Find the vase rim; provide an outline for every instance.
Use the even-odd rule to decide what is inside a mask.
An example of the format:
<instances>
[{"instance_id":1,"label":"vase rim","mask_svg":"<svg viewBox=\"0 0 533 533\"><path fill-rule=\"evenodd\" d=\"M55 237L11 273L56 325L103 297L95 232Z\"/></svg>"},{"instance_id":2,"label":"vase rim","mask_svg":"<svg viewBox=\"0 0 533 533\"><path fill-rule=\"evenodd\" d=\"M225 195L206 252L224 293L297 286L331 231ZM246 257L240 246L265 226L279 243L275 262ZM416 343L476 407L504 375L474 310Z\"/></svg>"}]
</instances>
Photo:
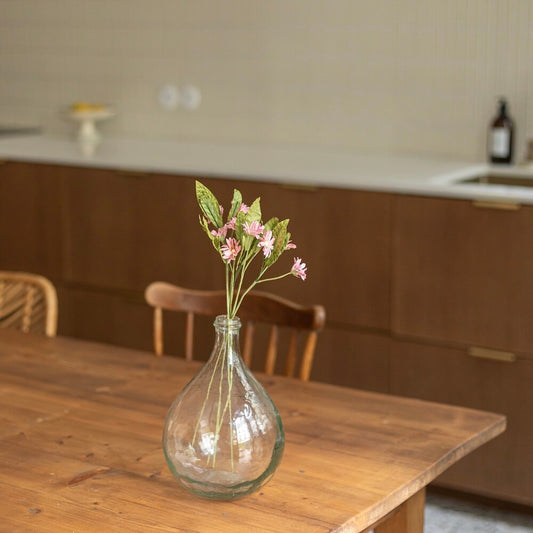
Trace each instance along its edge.
<instances>
[{"instance_id":1,"label":"vase rim","mask_svg":"<svg viewBox=\"0 0 533 533\"><path fill-rule=\"evenodd\" d=\"M227 315L219 315L215 317L214 326L217 327L233 329L235 328L239 329L241 326L241 322L239 317L235 317L231 319L228 319Z\"/></svg>"}]
</instances>

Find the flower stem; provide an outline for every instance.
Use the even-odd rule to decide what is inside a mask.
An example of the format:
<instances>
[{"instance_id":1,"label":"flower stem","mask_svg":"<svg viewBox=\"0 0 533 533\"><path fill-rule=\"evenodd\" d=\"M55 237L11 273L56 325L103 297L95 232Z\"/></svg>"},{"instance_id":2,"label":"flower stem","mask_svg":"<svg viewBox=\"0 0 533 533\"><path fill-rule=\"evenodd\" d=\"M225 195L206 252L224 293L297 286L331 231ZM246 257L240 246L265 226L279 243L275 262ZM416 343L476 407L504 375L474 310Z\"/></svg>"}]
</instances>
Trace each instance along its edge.
<instances>
[{"instance_id":1,"label":"flower stem","mask_svg":"<svg viewBox=\"0 0 533 533\"><path fill-rule=\"evenodd\" d=\"M193 446L194 445L199 427L200 422L208 400L213 382L214 378L220 359L220 354L215 361L215 366L211 375L207 390L206 397L204 401L196 424L192 442Z\"/></svg>"},{"instance_id":2,"label":"flower stem","mask_svg":"<svg viewBox=\"0 0 533 533\"><path fill-rule=\"evenodd\" d=\"M218 392L219 399L217 403L217 409L215 429L215 442L214 451L212 457L212 466L215 467L219 436L220 436L221 418L221 404L222 398L223 384L225 365L225 361L227 357L227 342L226 345L226 349L224 349L223 353L219 383ZM222 412L222 417L224 414ZM227 338L227 331L226 336Z\"/></svg>"},{"instance_id":3,"label":"flower stem","mask_svg":"<svg viewBox=\"0 0 533 533\"><path fill-rule=\"evenodd\" d=\"M262 279L257 279L255 283L257 284L260 283L281 279L288 276L292 274L292 271L287 272L287 273L274 277Z\"/></svg>"}]
</instances>

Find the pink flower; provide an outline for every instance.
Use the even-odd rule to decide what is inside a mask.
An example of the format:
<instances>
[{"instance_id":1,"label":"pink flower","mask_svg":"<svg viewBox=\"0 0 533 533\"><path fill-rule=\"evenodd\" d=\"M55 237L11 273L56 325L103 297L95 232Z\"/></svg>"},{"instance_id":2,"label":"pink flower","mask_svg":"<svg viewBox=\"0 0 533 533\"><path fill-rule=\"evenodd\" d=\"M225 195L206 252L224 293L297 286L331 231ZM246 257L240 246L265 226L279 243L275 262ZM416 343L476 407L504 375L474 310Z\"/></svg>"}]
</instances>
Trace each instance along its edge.
<instances>
[{"instance_id":1,"label":"pink flower","mask_svg":"<svg viewBox=\"0 0 533 533\"><path fill-rule=\"evenodd\" d=\"M223 215L224 210L223 206L219 204L219 206L220 214Z\"/></svg>"},{"instance_id":2,"label":"pink flower","mask_svg":"<svg viewBox=\"0 0 533 533\"><path fill-rule=\"evenodd\" d=\"M236 217L233 217L231 220L226 223L225 227L228 229L235 230Z\"/></svg>"},{"instance_id":3,"label":"pink flower","mask_svg":"<svg viewBox=\"0 0 533 533\"><path fill-rule=\"evenodd\" d=\"M241 249L239 242L235 239L231 238L226 239L226 244L221 246L221 250L223 259L229 262L235 259Z\"/></svg>"},{"instance_id":4,"label":"pink flower","mask_svg":"<svg viewBox=\"0 0 533 533\"><path fill-rule=\"evenodd\" d=\"M263 232L264 228L263 224L262 226L258 221L253 221L250 223L247 222L243 224L244 231L249 235L251 235L257 238L259 238L260 234Z\"/></svg>"},{"instance_id":5,"label":"pink flower","mask_svg":"<svg viewBox=\"0 0 533 533\"><path fill-rule=\"evenodd\" d=\"M242 212L246 214L249 210L249 206L243 203L241 203L241 205L239 209L239 212Z\"/></svg>"},{"instance_id":6,"label":"pink flower","mask_svg":"<svg viewBox=\"0 0 533 533\"><path fill-rule=\"evenodd\" d=\"M296 245L290 240L289 240L285 248L285 250L294 249L296 248Z\"/></svg>"},{"instance_id":7,"label":"pink flower","mask_svg":"<svg viewBox=\"0 0 533 533\"><path fill-rule=\"evenodd\" d=\"M227 228L225 225L217 230L211 230L210 234L214 236L213 237L225 238L227 233Z\"/></svg>"},{"instance_id":8,"label":"pink flower","mask_svg":"<svg viewBox=\"0 0 533 533\"><path fill-rule=\"evenodd\" d=\"M295 277L299 277L303 280L307 279L306 278L306 272L307 268L305 263L302 263L300 258L295 258L294 261L293 268L292 266L291 272Z\"/></svg>"},{"instance_id":9,"label":"pink flower","mask_svg":"<svg viewBox=\"0 0 533 533\"><path fill-rule=\"evenodd\" d=\"M260 239L258 246L263 248L263 252L265 257L269 257L270 256L273 249L275 239L272 236L272 231L267 231Z\"/></svg>"}]
</instances>

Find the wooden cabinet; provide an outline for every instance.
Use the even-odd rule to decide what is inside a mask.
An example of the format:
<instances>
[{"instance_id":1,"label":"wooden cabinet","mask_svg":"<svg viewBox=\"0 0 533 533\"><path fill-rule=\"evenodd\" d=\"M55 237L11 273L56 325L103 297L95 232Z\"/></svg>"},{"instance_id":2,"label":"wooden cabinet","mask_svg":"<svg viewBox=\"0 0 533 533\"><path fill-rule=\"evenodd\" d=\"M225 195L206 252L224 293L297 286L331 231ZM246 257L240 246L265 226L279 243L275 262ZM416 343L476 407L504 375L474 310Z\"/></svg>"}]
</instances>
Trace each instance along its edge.
<instances>
[{"instance_id":1,"label":"wooden cabinet","mask_svg":"<svg viewBox=\"0 0 533 533\"><path fill-rule=\"evenodd\" d=\"M62 178L55 171L54 166L9 162L4 162L0 167L0 268L6 270L22 270L38 273L54 280L60 279L62 264L62 223L63 219L62 204Z\"/></svg>"},{"instance_id":2,"label":"wooden cabinet","mask_svg":"<svg viewBox=\"0 0 533 533\"><path fill-rule=\"evenodd\" d=\"M152 310L144 302L141 294L105 290L97 288L86 288L61 284L57 286L59 303L58 324L59 334L90 340L150 351L153 349L152 338Z\"/></svg>"},{"instance_id":3,"label":"wooden cabinet","mask_svg":"<svg viewBox=\"0 0 533 533\"><path fill-rule=\"evenodd\" d=\"M312 380L383 393L389 393L389 369L390 345L391 339L386 335L367 332L336 328L326 328L319 336L316 353L311 376Z\"/></svg>"},{"instance_id":4,"label":"wooden cabinet","mask_svg":"<svg viewBox=\"0 0 533 533\"><path fill-rule=\"evenodd\" d=\"M218 282L223 284L223 270L219 268L218 279L214 266L215 261L210 262L204 261L208 253L212 253L212 249L197 223L198 211L194 202L194 180L190 178L98 169L81 169L65 168L61 170L69 177L66 181L66 197L65 280L71 283L125 290L142 291L153 280L164 280L190 286L211 287Z\"/></svg>"},{"instance_id":5,"label":"wooden cabinet","mask_svg":"<svg viewBox=\"0 0 533 533\"><path fill-rule=\"evenodd\" d=\"M471 201L405 196L398 196L395 203L392 329L395 333L430 339L437 339L533 354L533 245L533 207L523 206L513 211L475 207Z\"/></svg>"},{"instance_id":6,"label":"wooden cabinet","mask_svg":"<svg viewBox=\"0 0 533 533\"><path fill-rule=\"evenodd\" d=\"M531 386L533 382L533 358L519 357L513 362L496 361L469 356L465 349L397 340L392 343L390 362L390 393L501 413L507 415L507 428L504 434L461 461L439 478L438 483L453 488L533 506L533 478L530 473L533 462L533 427L530 422L533 409L533 396Z\"/></svg>"},{"instance_id":7,"label":"wooden cabinet","mask_svg":"<svg viewBox=\"0 0 533 533\"><path fill-rule=\"evenodd\" d=\"M533 206L519 206L515 210L499 209L497 204L479 208L472 201L398 195L395 201L394 224L391 331L396 337L391 353L390 392L503 413L508 417L508 428L505 434L459 463L439 481L452 487L516 502L532 505L533 484L531 478L533 459L531 416L533 409L533 282ZM472 357L467 354L478 347L488 348L503 356L508 352L516 358L515 362L487 360Z\"/></svg>"}]
</instances>

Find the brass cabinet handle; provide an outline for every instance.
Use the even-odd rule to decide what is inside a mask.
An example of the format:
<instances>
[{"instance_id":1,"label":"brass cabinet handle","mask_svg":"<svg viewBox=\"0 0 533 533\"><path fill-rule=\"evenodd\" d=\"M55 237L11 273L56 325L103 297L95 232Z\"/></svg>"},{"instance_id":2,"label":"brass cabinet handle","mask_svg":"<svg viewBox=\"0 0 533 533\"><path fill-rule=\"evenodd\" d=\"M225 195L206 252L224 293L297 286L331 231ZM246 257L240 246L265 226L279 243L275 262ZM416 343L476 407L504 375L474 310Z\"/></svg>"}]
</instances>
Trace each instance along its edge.
<instances>
[{"instance_id":1,"label":"brass cabinet handle","mask_svg":"<svg viewBox=\"0 0 533 533\"><path fill-rule=\"evenodd\" d=\"M497 350L474 346L468 347L468 355L474 357L496 361L503 362L511 363L516 361L516 354L509 352Z\"/></svg>"},{"instance_id":2,"label":"brass cabinet handle","mask_svg":"<svg viewBox=\"0 0 533 533\"><path fill-rule=\"evenodd\" d=\"M473 200L472 205L477 208L494 209L511 211L515 211L520 209L520 204L515 202L494 201L484 200Z\"/></svg>"}]
</instances>

